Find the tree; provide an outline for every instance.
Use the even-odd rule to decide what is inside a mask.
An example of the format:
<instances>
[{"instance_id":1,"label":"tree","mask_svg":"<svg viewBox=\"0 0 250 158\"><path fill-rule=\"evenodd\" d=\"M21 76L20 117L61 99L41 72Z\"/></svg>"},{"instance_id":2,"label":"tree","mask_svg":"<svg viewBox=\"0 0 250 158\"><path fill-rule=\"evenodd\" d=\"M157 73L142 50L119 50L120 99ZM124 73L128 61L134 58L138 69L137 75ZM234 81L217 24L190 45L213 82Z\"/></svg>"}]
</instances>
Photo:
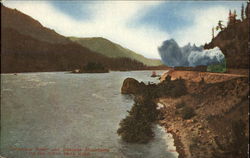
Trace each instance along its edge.
<instances>
[{"instance_id":1,"label":"tree","mask_svg":"<svg viewBox=\"0 0 250 158\"><path fill-rule=\"evenodd\" d=\"M228 18L228 25L231 24L232 20L232 13L230 8Z\"/></svg>"},{"instance_id":2,"label":"tree","mask_svg":"<svg viewBox=\"0 0 250 158\"><path fill-rule=\"evenodd\" d=\"M244 4L242 4L241 9L241 16L242 22L245 18L244 13Z\"/></svg>"},{"instance_id":3,"label":"tree","mask_svg":"<svg viewBox=\"0 0 250 158\"><path fill-rule=\"evenodd\" d=\"M212 27L212 39L214 39L214 27Z\"/></svg>"},{"instance_id":4,"label":"tree","mask_svg":"<svg viewBox=\"0 0 250 158\"><path fill-rule=\"evenodd\" d=\"M224 21L219 20L218 23L218 27L217 25L216 30L220 30L218 29L223 30L224 30L225 27L224 26L222 23Z\"/></svg>"},{"instance_id":5,"label":"tree","mask_svg":"<svg viewBox=\"0 0 250 158\"><path fill-rule=\"evenodd\" d=\"M234 10L234 15L236 20L237 15L236 10Z\"/></svg>"},{"instance_id":6,"label":"tree","mask_svg":"<svg viewBox=\"0 0 250 158\"><path fill-rule=\"evenodd\" d=\"M247 2L246 9L245 10L245 14L248 19L249 17L249 9L250 5L249 7L250 3L250 2Z\"/></svg>"}]
</instances>

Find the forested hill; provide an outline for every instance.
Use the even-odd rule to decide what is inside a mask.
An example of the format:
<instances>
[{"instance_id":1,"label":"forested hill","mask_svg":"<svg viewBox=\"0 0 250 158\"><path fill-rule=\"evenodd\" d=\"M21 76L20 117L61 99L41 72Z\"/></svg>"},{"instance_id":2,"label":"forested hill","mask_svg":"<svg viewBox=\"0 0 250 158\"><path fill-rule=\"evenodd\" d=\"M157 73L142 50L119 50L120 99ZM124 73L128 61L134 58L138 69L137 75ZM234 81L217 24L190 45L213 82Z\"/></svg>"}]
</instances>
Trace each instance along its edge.
<instances>
[{"instance_id":1,"label":"forested hill","mask_svg":"<svg viewBox=\"0 0 250 158\"><path fill-rule=\"evenodd\" d=\"M85 38L70 37L71 40L76 42L85 47L88 48L93 51L104 55L108 57L117 58L125 57L130 59L139 61L148 66L157 66L162 65L162 62L160 60L152 59L145 58L145 57L136 53L135 52L123 47L122 46L107 39L101 37Z\"/></svg>"},{"instance_id":2,"label":"forested hill","mask_svg":"<svg viewBox=\"0 0 250 158\"><path fill-rule=\"evenodd\" d=\"M249 67L249 50L248 46L249 34L249 4L248 2L248 6L246 9L246 13L245 18L241 19L236 19L232 14L229 18L228 25L219 32L217 36L212 39L212 41L204 46L205 49L210 49L215 47L218 46L221 50L225 56L228 68L239 68L248 69Z\"/></svg>"},{"instance_id":3,"label":"forested hill","mask_svg":"<svg viewBox=\"0 0 250 158\"><path fill-rule=\"evenodd\" d=\"M117 59L108 57L90 50L64 36L60 35L54 31L43 26L39 22L27 15L26 15L15 9L11 9L6 7L1 4L1 15L2 21L1 34L2 38L1 43L1 73L14 72L31 72L54 71L69 71L81 68L89 62L95 62L100 63L110 70L130 70L147 69L147 67L141 62L127 58L121 58Z\"/></svg>"}]
</instances>

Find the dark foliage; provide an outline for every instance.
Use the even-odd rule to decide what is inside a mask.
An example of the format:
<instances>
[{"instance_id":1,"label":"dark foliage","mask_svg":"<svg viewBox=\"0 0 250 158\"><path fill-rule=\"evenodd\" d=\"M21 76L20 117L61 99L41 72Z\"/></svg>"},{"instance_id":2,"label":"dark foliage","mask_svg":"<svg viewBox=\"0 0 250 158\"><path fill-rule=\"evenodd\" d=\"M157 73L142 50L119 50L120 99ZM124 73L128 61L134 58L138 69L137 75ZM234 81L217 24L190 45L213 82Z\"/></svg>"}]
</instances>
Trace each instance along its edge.
<instances>
[{"instance_id":1,"label":"dark foliage","mask_svg":"<svg viewBox=\"0 0 250 158\"><path fill-rule=\"evenodd\" d=\"M158 88L157 89L158 95L159 97L166 96L175 97L179 97L183 95L187 94L187 90L185 84L185 80L184 80L180 78L181 79L171 80L164 80L162 83L158 84Z\"/></svg>"},{"instance_id":2,"label":"dark foliage","mask_svg":"<svg viewBox=\"0 0 250 158\"><path fill-rule=\"evenodd\" d=\"M221 63L209 65L207 68L207 71L210 72L226 72L226 61L224 58L221 62Z\"/></svg>"},{"instance_id":3,"label":"dark foliage","mask_svg":"<svg viewBox=\"0 0 250 158\"><path fill-rule=\"evenodd\" d=\"M184 107L181 111L181 115L183 119L189 119L193 117L194 115L195 117L195 112L193 108L189 107L185 106L187 107Z\"/></svg>"},{"instance_id":4,"label":"dark foliage","mask_svg":"<svg viewBox=\"0 0 250 158\"><path fill-rule=\"evenodd\" d=\"M113 70L131 70L146 69L146 66L139 62L128 58L121 58L115 59L106 57L97 53L93 52L88 49L83 47L78 44L71 42L64 44L58 44L41 41L38 40L26 35L24 35L11 28L2 28L1 32L4 39L1 43L1 72L27 72L60 71L70 71L83 68L87 63L98 63L104 66L105 68Z\"/></svg>"},{"instance_id":5,"label":"dark foliage","mask_svg":"<svg viewBox=\"0 0 250 158\"><path fill-rule=\"evenodd\" d=\"M134 100L135 102L133 106L130 111L128 111L129 115L124 119L120 122L120 127L117 131L117 132L121 137L124 141L132 143L146 143L151 140L154 136L152 129L152 122L156 121L159 115L159 111L156 109L156 105L150 98L143 96L136 96Z\"/></svg>"},{"instance_id":6,"label":"dark foliage","mask_svg":"<svg viewBox=\"0 0 250 158\"><path fill-rule=\"evenodd\" d=\"M124 119L120 123L120 128L116 131L121 137L124 141L134 143L146 143L153 138L152 126L152 122L162 119L164 115L160 111L156 109L157 105L155 104L154 99L164 96L177 97L181 96L187 93L184 80L182 79L172 80L168 77L165 81L159 84L149 83L147 85L143 84L143 86L139 86L141 90L137 90L136 96L134 102L135 102L133 106L130 111L128 111L129 115ZM190 118L194 115L194 111L187 109L187 114L183 117ZM184 104L180 106L184 106Z\"/></svg>"},{"instance_id":7,"label":"dark foliage","mask_svg":"<svg viewBox=\"0 0 250 158\"><path fill-rule=\"evenodd\" d=\"M109 70L104 67L101 63L92 62L88 62L83 68L83 72L108 72Z\"/></svg>"},{"instance_id":8,"label":"dark foliage","mask_svg":"<svg viewBox=\"0 0 250 158\"><path fill-rule=\"evenodd\" d=\"M146 143L152 139L153 137L153 133L151 125L151 123L144 120L137 120L132 116L128 116L120 122L120 127L117 132L121 137L124 141L131 143Z\"/></svg>"}]
</instances>

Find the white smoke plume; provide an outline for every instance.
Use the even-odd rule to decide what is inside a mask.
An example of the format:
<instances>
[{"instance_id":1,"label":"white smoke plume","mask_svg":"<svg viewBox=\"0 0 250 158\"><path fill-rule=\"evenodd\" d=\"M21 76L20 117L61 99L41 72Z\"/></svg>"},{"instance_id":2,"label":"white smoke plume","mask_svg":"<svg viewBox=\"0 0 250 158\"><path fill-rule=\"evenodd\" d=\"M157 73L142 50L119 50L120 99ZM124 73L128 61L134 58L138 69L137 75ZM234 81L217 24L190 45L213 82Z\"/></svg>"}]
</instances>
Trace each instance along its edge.
<instances>
[{"instance_id":1,"label":"white smoke plume","mask_svg":"<svg viewBox=\"0 0 250 158\"><path fill-rule=\"evenodd\" d=\"M224 59L224 55L218 47L214 47L216 48L200 51L192 51L188 57L188 61L190 66L204 65L208 65L215 64L220 62Z\"/></svg>"},{"instance_id":2,"label":"white smoke plume","mask_svg":"<svg viewBox=\"0 0 250 158\"><path fill-rule=\"evenodd\" d=\"M180 47L174 39L170 39L163 42L162 46L158 48L158 51L164 64L168 66L174 67L179 66L192 66L208 65L220 63L224 58L224 55L218 47L212 48L214 49L205 50L204 51L203 46L198 47L194 45L192 46L188 44L182 47Z\"/></svg>"}]
</instances>

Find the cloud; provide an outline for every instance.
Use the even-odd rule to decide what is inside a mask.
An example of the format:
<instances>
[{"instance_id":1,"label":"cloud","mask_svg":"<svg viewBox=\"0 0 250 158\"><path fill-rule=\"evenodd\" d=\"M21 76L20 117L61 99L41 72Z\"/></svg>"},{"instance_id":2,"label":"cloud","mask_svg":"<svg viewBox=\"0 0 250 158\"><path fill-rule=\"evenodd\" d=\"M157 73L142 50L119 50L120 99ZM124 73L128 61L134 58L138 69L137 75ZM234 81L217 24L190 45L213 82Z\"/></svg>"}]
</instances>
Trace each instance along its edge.
<instances>
[{"instance_id":1,"label":"cloud","mask_svg":"<svg viewBox=\"0 0 250 158\"><path fill-rule=\"evenodd\" d=\"M167 16L178 13L177 17L184 18L188 18L193 24L182 24L188 26L169 32L166 28L165 30L154 24L136 23L136 25L131 26L130 24L145 16L149 16L150 11L162 5L169 5L175 2L153 1L95 1L82 4L82 10L88 14L88 18L81 20L77 20L69 15L53 6L49 1L5 1L3 4L11 8L16 8L36 19L43 25L54 30L60 34L67 36L88 37L104 37L136 52L150 58L160 58L157 49L162 43L164 41L173 37L181 47L190 42L200 46L211 41L212 35L212 27L217 26L218 20L223 20L225 25L227 20L229 6L225 5L211 5L206 8L201 9L193 4L189 10L179 10L174 13L166 10L162 13ZM172 21L168 23L173 23L176 21Z\"/></svg>"},{"instance_id":2,"label":"cloud","mask_svg":"<svg viewBox=\"0 0 250 158\"><path fill-rule=\"evenodd\" d=\"M212 49L209 49L201 51L192 51L188 57L188 61L190 65L190 66L205 65L217 64L223 61L224 57L224 55L221 50L217 47L216 47Z\"/></svg>"},{"instance_id":3,"label":"cloud","mask_svg":"<svg viewBox=\"0 0 250 158\"><path fill-rule=\"evenodd\" d=\"M161 31L157 28L149 25L141 25L137 26L129 27L128 23L132 20L141 16L145 15L148 9L153 6L158 5L163 2L142 1L144 2L126 1L122 1L118 2L114 1L109 1L103 2L99 1L91 3L91 6L83 9L89 9L89 15L92 17L89 19L80 21L74 19L68 15L57 9L52 6L49 2L43 1L5 1L4 5L11 8L15 8L29 15L40 22L40 23L46 27L53 29L60 34L67 36L88 37L93 37L100 36L109 39L122 45L123 46L128 48L147 57L152 58L159 58L157 48L168 36L167 32Z\"/></svg>"},{"instance_id":4,"label":"cloud","mask_svg":"<svg viewBox=\"0 0 250 158\"><path fill-rule=\"evenodd\" d=\"M212 38L212 27L216 27L218 25L218 21L220 20L224 21L222 22L225 26L227 25L227 21L228 13L229 8L228 8L224 6L215 6L205 9L198 9L191 11L187 14L184 16L190 16L188 17L186 18L194 17L194 22L191 26L184 29L175 31L175 33L171 36L174 36L177 42L182 46L188 43L189 42L194 43L197 45L203 45L207 42L210 42ZM217 33L219 32L215 32L215 36Z\"/></svg>"}]
</instances>

